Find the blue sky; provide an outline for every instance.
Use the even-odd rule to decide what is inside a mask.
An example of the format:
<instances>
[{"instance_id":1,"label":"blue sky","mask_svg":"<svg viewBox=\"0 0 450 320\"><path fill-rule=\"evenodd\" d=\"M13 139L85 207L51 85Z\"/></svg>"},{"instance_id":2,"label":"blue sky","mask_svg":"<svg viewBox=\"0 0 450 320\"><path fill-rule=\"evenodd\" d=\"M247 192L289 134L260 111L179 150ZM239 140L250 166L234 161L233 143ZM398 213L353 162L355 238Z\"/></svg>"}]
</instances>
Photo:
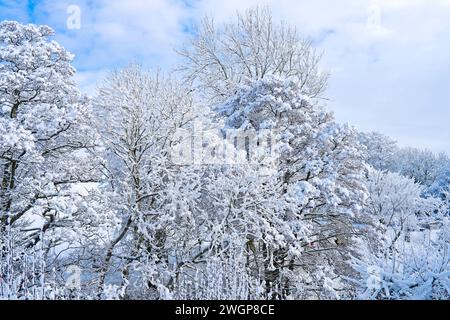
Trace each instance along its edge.
<instances>
[{"instance_id":1,"label":"blue sky","mask_svg":"<svg viewBox=\"0 0 450 320\"><path fill-rule=\"evenodd\" d=\"M169 70L177 63L178 58L173 49L185 42L196 23L206 14L213 16L217 22L225 21L238 10L242 10L257 4L271 7L276 19L282 19L298 27L299 31L313 40L317 48L324 51L323 68L331 72L330 86L327 93L329 108L334 111L339 121L351 123L361 130L374 130L382 132L397 140L401 146L410 145L450 153L450 0L245 0L127 0L73 0L69 1L33 0L0 0L0 21L5 19L51 25L57 32L56 39L76 56L74 64L78 71L77 80L84 92L93 93L96 85L109 70L123 67L131 61L139 62L148 67ZM69 30L66 23L69 16L67 9L71 5L78 5L81 11L81 29Z\"/></svg>"}]
</instances>

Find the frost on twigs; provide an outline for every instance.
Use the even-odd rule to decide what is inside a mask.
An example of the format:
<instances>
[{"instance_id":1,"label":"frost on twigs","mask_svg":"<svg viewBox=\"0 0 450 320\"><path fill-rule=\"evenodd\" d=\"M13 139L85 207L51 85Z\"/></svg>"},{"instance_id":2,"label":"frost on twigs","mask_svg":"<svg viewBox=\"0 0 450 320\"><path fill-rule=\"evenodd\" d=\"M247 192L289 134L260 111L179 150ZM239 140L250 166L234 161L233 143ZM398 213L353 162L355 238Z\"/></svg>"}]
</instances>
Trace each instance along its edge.
<instances>
[{"instance_id":1,"label":"frost on twigs","mask_svg":"<svg viewBox=\"0 0 450 320\"><path fill-rule=\"evenodd\" d=\"M320 55L289 26L274 23L268 10L253 9L220 27L206 20L190 47L180 52L187 60L179 69L181 77L145 70L136 63L108 75L91 101L80 93L73 80L72 55L50 38L54 32L47 26L24 25L8 21L0 23L0 299L411 299L449 299L449 259L450 163L448 156L411 148L399 148L393 140L379 133L360 133L349 125L341 125L320 101L327 79L318 66Z\"/></svg>"}]
</instances>

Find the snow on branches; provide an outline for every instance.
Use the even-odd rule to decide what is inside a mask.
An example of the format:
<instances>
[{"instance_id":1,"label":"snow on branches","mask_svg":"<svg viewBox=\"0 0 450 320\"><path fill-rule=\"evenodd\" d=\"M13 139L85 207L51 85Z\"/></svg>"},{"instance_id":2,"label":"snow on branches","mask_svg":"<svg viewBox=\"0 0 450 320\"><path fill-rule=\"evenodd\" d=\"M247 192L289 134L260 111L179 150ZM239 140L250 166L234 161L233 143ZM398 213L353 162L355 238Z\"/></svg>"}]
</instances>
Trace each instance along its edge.
<instances>
[{"instance_id":1,"label":"snow on branches","mask_svg":"<svg viewBox=\"0 0 450 320\"><path fill-rule=\"evenodd\" d=\"M0 299L449 299L449 255L450 161L448 156L411 148L399 148L393 140L379 133L360 133L348 125L341 125L318 99L325 90L327 77L319 68L320 54L290 26L273 23L269 10L252 9L221 27L206 19L190 46L179 51L186 60L173 77L132 65L108 75L91 100L80 93L74 81L73 55L52 39L53 30L46 26L26 25L10 21L0 22Z\"/></svg>"}]
</instances>

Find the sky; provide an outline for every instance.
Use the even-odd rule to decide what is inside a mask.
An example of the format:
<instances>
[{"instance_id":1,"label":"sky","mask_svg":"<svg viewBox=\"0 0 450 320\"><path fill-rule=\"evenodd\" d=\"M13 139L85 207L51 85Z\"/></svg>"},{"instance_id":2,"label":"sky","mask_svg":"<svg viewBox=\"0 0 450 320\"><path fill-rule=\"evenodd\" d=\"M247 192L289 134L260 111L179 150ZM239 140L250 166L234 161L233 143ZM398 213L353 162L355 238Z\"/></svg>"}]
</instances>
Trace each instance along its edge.
<instances>
[{"instance_id":1,"label":"sky","mask_svg":"<svg viewBox=\"0 0 450 320\"><path fill-rule=\"evenodd\" d=\"M74 65L78 71L76 79L83 91L93 95L97 84L110 70L119 69L132 62L137 62L151 69L159 68L169 71L180 61L174 49L188 41L199 21L206 15L212 16L217 23L228 21L236 12L258 5L270 7L276 20L283 20L296 27L301 34L311 39L316 47L323 52L322 68L332 73L327 94L328 109L334 111L338 122L348 122L363 131L379 131L398 141L399 145L431 149L437 152L450 152L450 0L219 0L59 0L0 0L0 20L14 20L24 23L47 24L56 30L55 39L75 55Z\"/></svg>"}]
</instances>

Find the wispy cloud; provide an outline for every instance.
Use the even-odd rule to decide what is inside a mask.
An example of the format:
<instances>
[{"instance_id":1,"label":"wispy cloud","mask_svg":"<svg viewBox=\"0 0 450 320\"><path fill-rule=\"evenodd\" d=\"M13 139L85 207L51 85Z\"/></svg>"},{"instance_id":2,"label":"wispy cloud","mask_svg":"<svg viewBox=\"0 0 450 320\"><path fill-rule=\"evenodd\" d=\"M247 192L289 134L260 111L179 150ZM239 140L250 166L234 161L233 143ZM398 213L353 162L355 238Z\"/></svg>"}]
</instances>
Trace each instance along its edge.
<instances>
[{"instance_id":1,"label":"wispy cloud","mask_svg":"<svg viewBox=\"0 0 450 320\"><path fill-rule=\"evenodd\" d=\"M279 0L275 1L237 0L222 1L218 0L152 0L114 1L101 0L57 1L44 0L24 1L2 0L0 4L0 18L48 24L58 31L57 39L77 56L75 64L79 71L77 78L84 89L92 92L96 81L104 76L107 70L121 67L133 60L153 68L160 66L167 70L178 60L173 48L184 42L195 24L206 14L213 16L218 22L225 21L238 10L242 10L255 5L267 5L273 10L275 17L296 25L302 33L311 37L319 48L324 50L324 67L332 72L328 94L330 107L340 121L347 121L364 130L378 130L390 135L401 143L431 148L437 151L450 151L450 110L448 95L450 67L450 0L344 0L340 1L324 0ZM81 30L68 30L66 26L68 4L78 5L81 9Z\"/></svg>"}]
</instances>

